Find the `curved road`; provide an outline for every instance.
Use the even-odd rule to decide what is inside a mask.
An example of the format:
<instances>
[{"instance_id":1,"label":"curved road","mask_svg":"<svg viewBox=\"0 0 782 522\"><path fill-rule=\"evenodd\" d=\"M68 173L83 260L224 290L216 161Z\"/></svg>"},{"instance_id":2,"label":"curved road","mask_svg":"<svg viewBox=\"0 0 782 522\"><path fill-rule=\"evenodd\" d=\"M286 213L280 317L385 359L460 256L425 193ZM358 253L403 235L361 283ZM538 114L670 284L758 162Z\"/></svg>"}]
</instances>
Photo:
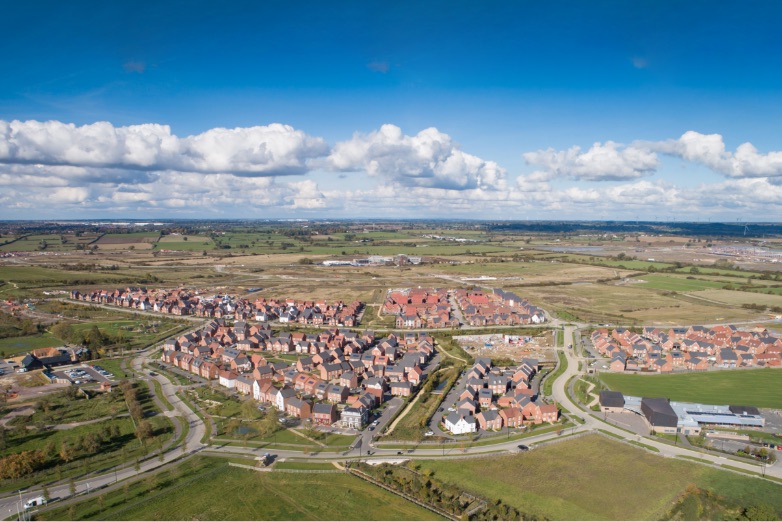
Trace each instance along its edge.
<instances>
[{"instance_id":1,"label":"curved road","mask_svg":"<svg viewBox=\"0 0 782 522\"><path fill-rule=\"evenodd\" d=\"M499 441L495 444L468 448L446 448L436 445L422 445L405 450L385 449L373 445L370 432L364 431L361 437L362 445L347 452L319 451L309 456L300 451L272 450L277 458L301 457L326 461L343 461L347 459L363 457L358 453L371 447L372 459L384 458L388 460L398 459L452 457L463 455L511 452L516 452L519 443L532 444L555 437L551 432L515 441ZM572 414L582 417L585 423L572 428L571 433L589 432L599 429L615 434L625 439L634 437L647 445L658 449L661 456L668 457L687 456L709 461L718 466L728 463L732 466L754 474L762 470L759 465L731 460L659 442L646 437L632 435L580 409L570 398L566 390L566 383L572 377L579 374L578 365L579 360L571 349L563 348L569 366L553 384L552 389L553 398ZM150 347L132 360L132 367L144 381L157 380L174 410L164 414L183 418L190 425L186 439L187 457L204 449L208 454L228 457L232 455L260 456L270 448L248 448L233 446L206 445L200 442L205 433L205 424L191 409L175 395L180 387L159 374L151 378L142 368L151 351ZM142 462L138 473L131 466L109 470L103 474L76 481L77 494L103 487L153 470L182 457L182 450L181 445L167 450L162 463L156 455ZM12 494L0 498L0 515L4 518L13 516L17 508L19 496ZM48 488L52 498L67 499L70 495L68 482ZM565 345L571 342L580 325L564 325ZM782 478L782 467L767 467L765 473L774 477ZM41 488L33 488L22 493L22 499L26 500L40 494Z\"/></svg>"}]
</instances>

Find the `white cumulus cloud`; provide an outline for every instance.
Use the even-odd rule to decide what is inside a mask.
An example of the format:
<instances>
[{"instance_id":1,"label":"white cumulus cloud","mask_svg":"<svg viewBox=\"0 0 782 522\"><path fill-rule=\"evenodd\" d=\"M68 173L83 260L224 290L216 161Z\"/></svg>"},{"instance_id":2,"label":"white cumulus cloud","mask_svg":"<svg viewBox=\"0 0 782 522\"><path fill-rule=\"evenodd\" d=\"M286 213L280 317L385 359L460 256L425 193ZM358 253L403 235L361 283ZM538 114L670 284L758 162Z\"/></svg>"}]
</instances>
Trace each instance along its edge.
<instances>
[{"instance_id":1,"label":"white cumulus cloud","mask_svg":"<svg viewBox=\"0 0 782 522\"><path fill-rule=\"evenodd\" d=\"M366 134L355 134L351 140L337 143L328 158L328 165L337 171L363 171L372 176L381 176L404 186L438 188L461 190L478 188L491 190L505 188L506 171L493 161L488 161L462 151L450 136L434 128L425 129L414 136L405 135L398 126L386 124L376 131Z\"/></svg>"},{"instance_id":2,"label":"white cumulus cloud","mask_svg":"<svg viewBox=\"0 0 782 522\"><path fill-rule=\"evenodd\" d=\"M579 146L574 146L565 151L558 151L552 148L522 154L527 163L541 167L543 170L533 173L533 179L543 180L564 177L590 181L612 181L636 179L654 173L659 163L656 154L648 149L634 146L625 146L608 140L605 144L597 143L584 152Z\"/></svg>"},{"instance_id":3,"label":"white cumulus cloud","mask_svg":"<svg viewBox=\"0 0 782 522\"><path fill-rule=\"evenodd\" d=\"M735 178L753 178L782 176L782 151L773 151L766 154L761 154L754 145L748 142L742 144L737 147L735 152L730 152L726 148L722 135L718 134L704 134L693 131L687 131L678 140L645 143L649 149L701 164L716 172Z\"/></svg>"},{"instance_id":4,"label":"white cumulus cloud","mask_svg":"<svg viewBox=\"0 0 782 522\"><path fill-rule=\"evenodd\" d=\"M328 155L328 145L320 138L310 136L288 125L276 124L233 129L213 128L201 134L181 138L171 133L169 125L147 124L117 127L105 121L82 126L56 121L0 121L0 163L150 171L168 170L201 173L229 173L241 176L271 176L307 173L309 160Z\"/></svg>"}]
</instances>

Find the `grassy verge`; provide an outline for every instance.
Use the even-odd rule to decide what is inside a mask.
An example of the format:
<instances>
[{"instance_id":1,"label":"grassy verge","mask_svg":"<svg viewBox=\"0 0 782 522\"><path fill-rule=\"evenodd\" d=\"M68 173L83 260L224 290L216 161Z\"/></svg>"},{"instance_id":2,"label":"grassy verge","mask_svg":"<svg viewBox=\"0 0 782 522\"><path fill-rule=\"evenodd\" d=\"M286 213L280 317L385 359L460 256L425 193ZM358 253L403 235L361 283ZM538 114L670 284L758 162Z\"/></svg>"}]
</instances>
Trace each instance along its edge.
<instances>
[{"instance_id":1,"label":"grassy verge","mask_svg":"<svg viewBox=\"0 0 782 522\"><path fill-rule=\"evenodd\" d=\"M195 457L165 471L94 498L82 501L71 507L55 507L41 512L39 516L44 520L206 520L430 520L431 513L403 499L348 474L262 473L230 466L221 458Z\"/></svg>"},{"instance_id":2,"label":"grassy verge","mask_svg":"<svg viewBox=\"0 0 782 522\"><path fill-rule=\"evenodd\" d=\"M562 375L567 370L568 362L566 357L563 351L558 350L557 353L559 363L556 370L547 374L544 378L543 385L543 394L546 396L551 396L554 381Z\"/></svg>"}]
</instances>

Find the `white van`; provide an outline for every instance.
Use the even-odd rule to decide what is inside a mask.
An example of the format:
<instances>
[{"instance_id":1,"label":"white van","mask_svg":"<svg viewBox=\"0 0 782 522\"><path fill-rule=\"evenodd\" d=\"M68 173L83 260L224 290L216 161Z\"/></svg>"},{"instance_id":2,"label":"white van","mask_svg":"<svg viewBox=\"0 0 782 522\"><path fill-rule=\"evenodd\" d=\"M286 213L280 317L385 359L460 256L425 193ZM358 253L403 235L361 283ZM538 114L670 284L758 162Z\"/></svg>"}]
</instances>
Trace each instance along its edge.
<instances>
[{"instance_id":1,"label":"white van","mask_svg":"<svg viewBox=\"0 0 782 522\"><path fill-rule=\"evenodd\" d=\"M24 504L24 508L27 509L46 504L46 500L44 496L38 496L30 499Z\"/></svg>"}]
</instances>

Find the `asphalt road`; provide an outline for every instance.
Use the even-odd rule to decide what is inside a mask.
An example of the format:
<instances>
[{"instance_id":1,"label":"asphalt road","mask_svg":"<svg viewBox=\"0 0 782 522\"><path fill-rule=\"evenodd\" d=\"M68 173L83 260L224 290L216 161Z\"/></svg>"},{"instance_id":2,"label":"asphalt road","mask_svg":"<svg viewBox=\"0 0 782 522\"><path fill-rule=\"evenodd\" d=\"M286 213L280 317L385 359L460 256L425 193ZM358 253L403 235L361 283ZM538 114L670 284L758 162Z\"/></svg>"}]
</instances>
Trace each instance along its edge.
<instances>
[{"instance_id":1,"label":"asphalt road","mask_svg":"<svg viewBox=\"0 0 782 522\"><path fill-rule=\"evenodd\" d=\"M392 399L380 419L376 431L363 431L355 454L339 452L322 451L306 457L331 461L343 461L347 458L357 458L359 450L365 455L368 448L372 453L372 459L388 460L418 458L452 457L461 455L516 452L519 441L508 441L490 445L467 448L447 448L435 445L421 445L401 452L396 449L384 449L373 446L372 437L384 428L402 403L401 399ZM179 387L160 374L150 377L141 366L152 349L139 353L131 364L144 380L156 379L161 385L161 389L175 410L167 416L180 417L188 423L190 428L185 441L188 455L205 450L210 454L229 456L234 455L258 456L270 451L264 448L255 448L208 446L201 443L205 430L204 422L174 394ZM564 348L569 367L553 384L553 396L558 403L575 415L584 418L584 423L568 431L574 433L602 430L627 438L628 433L577 407L566 393L566 382L578 373L578 359L570 349ZM181 446L165 451L162 463L156 455L141 463L138 473L131 466L107 470L102 474L76 481L77 494L95 490L158 468L182 456ZM637 439L647 445L656 448L661 456L668 457L689 456L708 461L717 466L728 463L735 468L756 473L761 472L761 466L752 463L735 461L659 442L639 435ZM0 497L0 514L5 518L13 516L19 504L19 494L11 494ZM68 482L49 487L51 498L67 499L70 495ZM530 446L553 437L552 432L524 439L523 444ZM279 458L304 457L302 452L281 450L270 450ZM782 466L767 466L764 471L768 475L782 479ZM22 493L21 498L25 501L41 493L41 488L32 488ZM569 343L577 326L565 325L565 345Z\"/></svg>"}]
</instances>

